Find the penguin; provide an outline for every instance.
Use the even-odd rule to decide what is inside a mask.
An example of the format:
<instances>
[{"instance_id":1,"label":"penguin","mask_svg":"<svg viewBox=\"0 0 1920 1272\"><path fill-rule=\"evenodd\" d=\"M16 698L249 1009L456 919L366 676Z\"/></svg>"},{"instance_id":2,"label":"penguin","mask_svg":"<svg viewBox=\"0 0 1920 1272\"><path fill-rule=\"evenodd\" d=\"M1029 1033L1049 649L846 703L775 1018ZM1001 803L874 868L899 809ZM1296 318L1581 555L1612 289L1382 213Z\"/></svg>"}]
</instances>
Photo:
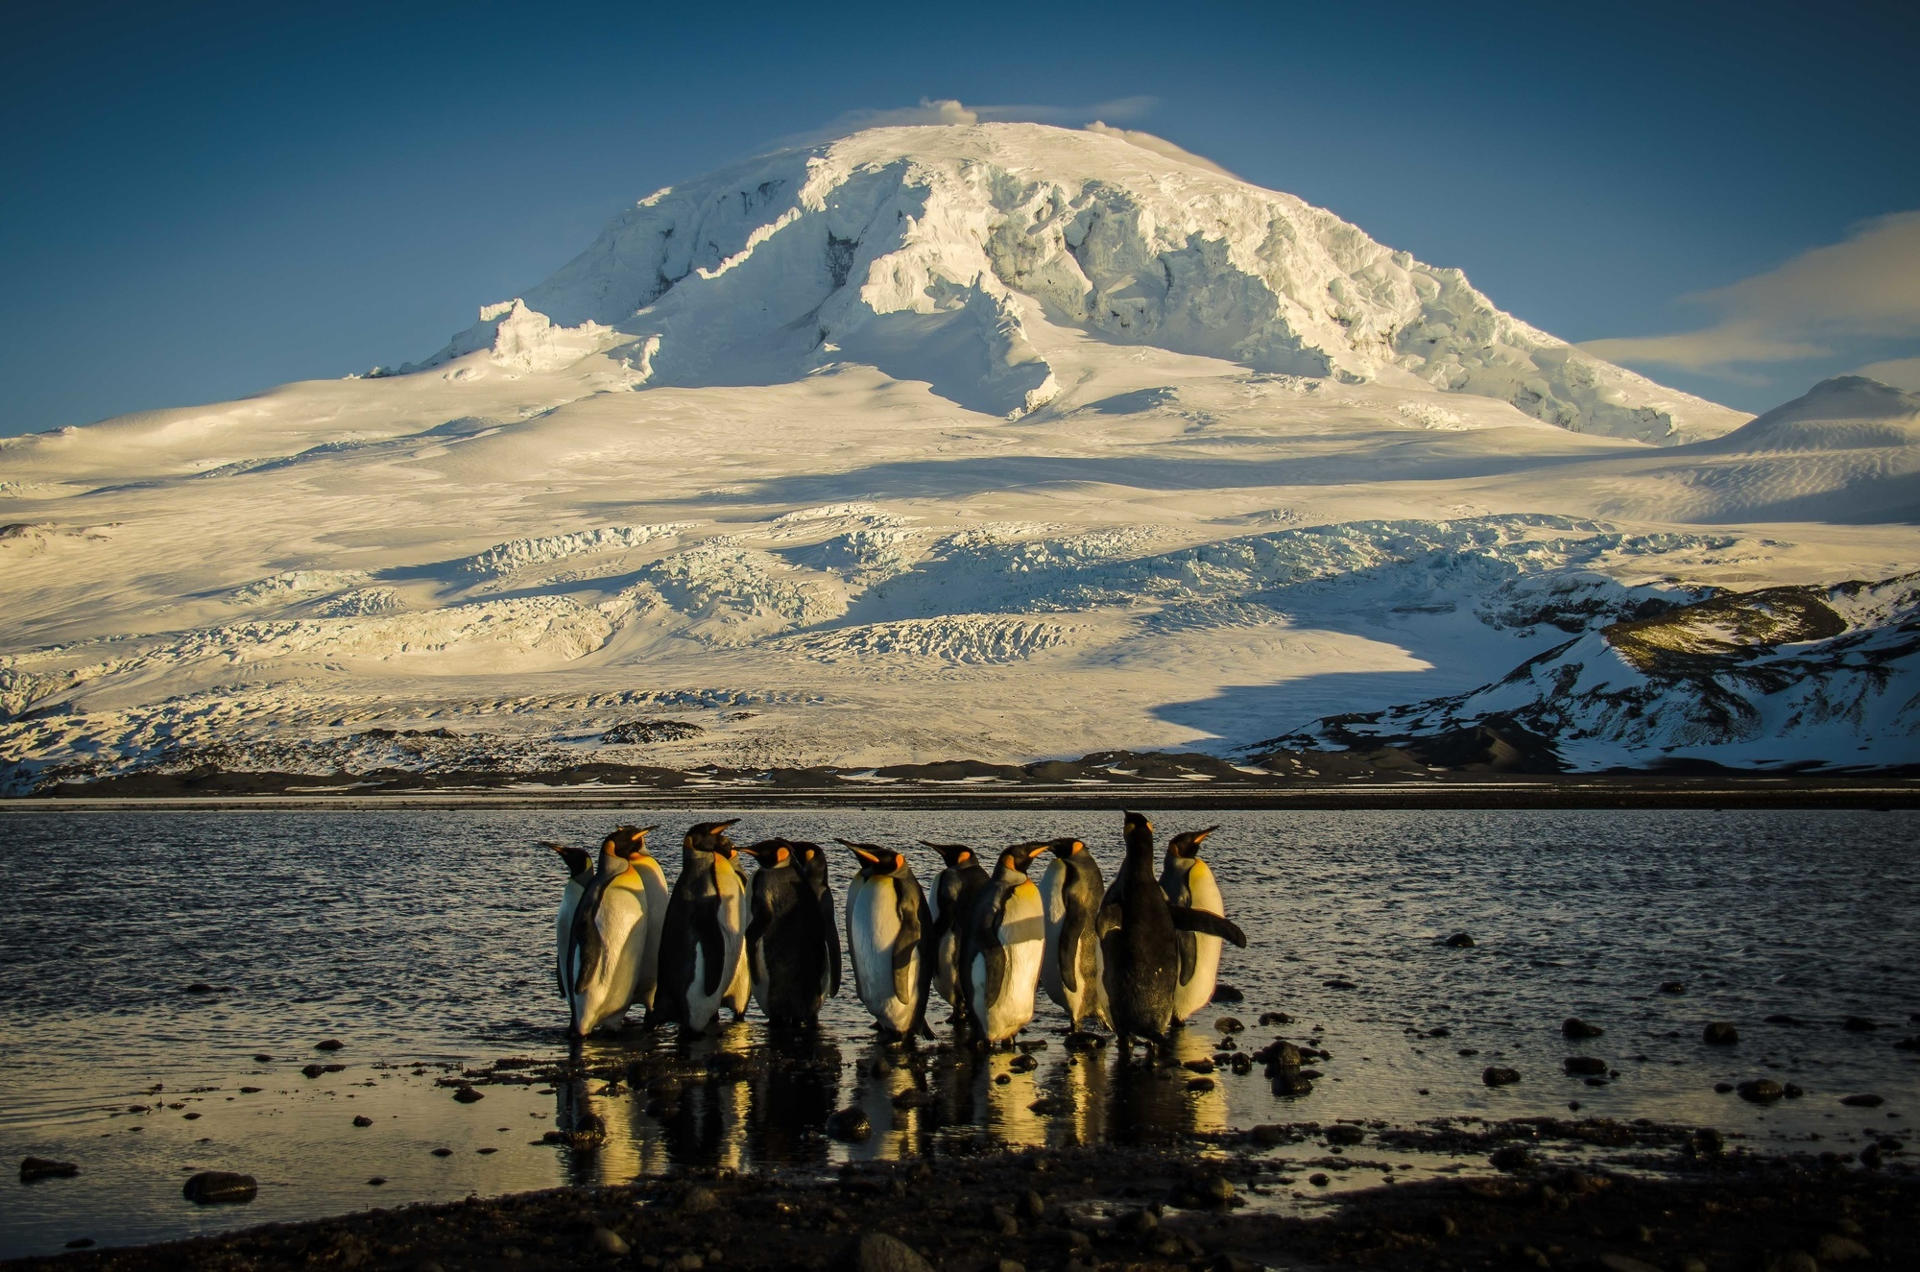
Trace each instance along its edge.
<instances>
[{"instance_id":1,"label":"penguin","mask_svg":"<svg viewBox=\"0 0 1920 1272\"><path fill-rule=\"evenodd\" d=\"M1045 956L1041 970L1041 983L1050 999L1068 1013L1073 1033L1081 1032L1085 1021L1095 1019L1107 1023L1099 943L1095 931L1106 889L1101 870L1082 840L1069 837L1050 841L1047 846L1054 854L1039 884L1045 927Z\"/></svg>"},{"instance_id":2,"label":"penguin","mask_svg":"<svg viewBox=\"0 0 1920 1272\"><path fill-rule=\"evenodd\" d=\"M1153 873L1153 824L1142 814L1127 812L1124 824L1126 854L1120 873L1108 890L1096 927L1100 942L1110 1022L1125 1047L1137 1039L1147 1042L1161 1059L1169 1056L1168 1036L1179 969L1178 933L1183 930L1205 932L1245 947L1245 935L1224 917L1170 904Z\"/></svg>"},{"instance_id":3,"label":"penguin","mask_svg":"<svg viewBox=\"0 0 1920 1272\"><path fill-rule=\"evenodd\" d=\"M733 1008L736 1020L743 1014L751 989L744 953L745 882L733 864L738 849L724 832L739 819L696 825L684 836L682 868L670 894L659 951L659 972L654 1014L697 1036L712 1027L722 1004Z\"/></svg>"},{"instance_id":4,"label":"penguin","mask_svg":"<svg viewBox=\"0 0 1920 1272\"><path fill-rule=\"evenodd\" d=\"M933 988L952 1008L950 1023L965 1020L967 1010L961 956L973 896L990 878L969 846L921 841L922 845L938 852L945 864L928 899L932 923L927 938L933 965Z\"/></svg>"},{"instance_id":5,"label":"penguin","mask_svg":"<svg viewBox=\"0 0 1920 1272\"><path fill-rule=\"evenodd\" d=\"M570 1008L570 1032L574 1038L584 1038L605 1023L617 1022L632 1001L646 938L645 890L639 876L610 837L604 841L596 874L575 908L561 970L564 989Z\"/></svg>"},{"instance_id":6,"label":"penguin","mask_svg":"<svg viewBox=\"0 0 1920 1272\"><path fill-rule=\"evenodd\" d=\"M827 939L811 882L799 865L793 843L780 837L754 844L746 850L760 865L752 879L750 917L745 936L753 999L770 1022L777 1025L809 1025L816 1024L826 986Z\"/></svg>"},{"instance_id":7,"label":"penguin","mask_svg":"<svg viewBox=\"0 0 1920 1272\"><path fill-rule=\"evenodd\" d=\"M813 897L820 916L827 943L826 963L823 969L823 996L837 996L840 990L842 957L836 909L829 879L825 852L821 845L807 841L793 841L791 845L796 855L798 865Z\"/></svg>"},{"instance_id":8,"label":"penguin","mask_svg":"<svg viewBox=\"0 0 1920 1272\"><path fill-rule=\"evenodd\" d=\"M929 908L916 876L902 855L890 849L838 840L861 860L860 872L849 887L846 920L857 994L885 1034L910 1037L917 1033L932 1036L924 1018L932 976L932 960L924 956L922 937L931 927Z\"/></svg>"},{"instance_id":9,"label":"penguin","mask_svg":"<svg viewBox=\"0 0 1920 1272\"><path fill-rule=\"evenodd\" d=\"M1199 857L1200 844L1219 827L1215 825L1202 830L1176 835L1167 846L1160 883L1171 905L1224 916L1223 898L1209 865ZM1179 932L1179 973L1176 985L1172 1020L1175 1027L1183 1024L1212 1000L1223 943L1217 936L1191 931Z\"/></svg>"},{"instance_id":10,"label":"penguin","mask_svg":"<svg viewBox=\"0 0 1920 1272\"><path fill-rule=\"evenodd\" d=\"M1045 930L1040 892L1026 873L1033 859L1048 844L1033 842L1010 846L1001 853L988 884L975 892L963 950L968 1006L981 1040L991 1047L1011 1040L1032 1018L1045 947Z\"/></svg>"},{"instance_id":11,"label":"penguin","mask_svg":"<svg viewBox=\"0 0 1920 1272\"><path fill-rule=\"evenodd\" d=\"M609 836L616 841L617 849L637 871L645 894L645 907L648 920L633 1001L644 1007L651 1024L658 976L658 956L665 925L664 920L669 898L669 890L661 864L645 846L645 836L658 827L654 825L642 827L621 825Z\"/></svg>"},{"instance_id":12,"label":"penguin","mask_svg":"<svg viewBox=\"0 0 1920 1272\"><path fill-rule=\"evenodd\" d=\"M567 952L574 916L579 902L596 874L593 856L584 849L543 840L541 845L559 855L569 871L569 878L564 887L555 923L555 965L556 983L562 1000L568 999L566 964Z\"/></svg>"}]
</instances>

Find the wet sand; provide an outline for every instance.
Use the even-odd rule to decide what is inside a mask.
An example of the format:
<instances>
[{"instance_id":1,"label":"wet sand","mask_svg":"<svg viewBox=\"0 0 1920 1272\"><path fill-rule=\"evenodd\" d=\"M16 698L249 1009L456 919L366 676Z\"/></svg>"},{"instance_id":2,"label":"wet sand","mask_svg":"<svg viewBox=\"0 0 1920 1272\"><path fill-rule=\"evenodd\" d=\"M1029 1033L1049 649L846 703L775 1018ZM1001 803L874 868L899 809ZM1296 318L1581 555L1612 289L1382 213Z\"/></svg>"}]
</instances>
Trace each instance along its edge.
<instances>
[{"instance_id":1,"label":"wet sand","mask_svg":"<svg viewBox=\"0 0 1920 1272\"><path fill-rule=\"evenodd\" d=\"M9 1261L15 1269L381 1269L736 1268L1007 1269L1007 1261L1029 1268L1575 1268L1725 1272L1910 1266L1913 1215L1920 1212L1920 1177L1906 1160L1865 1168L1840 1156L1753 1157L1684 1128L1591 1121L1526 1120L1446 1130L1278 1123L1219 1137L1180 1136L1157 1144L964 1154L896 1162L849 1163L834 1174L687 1170L673 1177L377 1211L161 1245ZM1298 1182L1331 1184L1376 1181L1311 1214L1274 1200ZM1391 1182L1411 1157L1438 1153L1456 1160L1460 1174Z\"/></svg>"}]
</instances>

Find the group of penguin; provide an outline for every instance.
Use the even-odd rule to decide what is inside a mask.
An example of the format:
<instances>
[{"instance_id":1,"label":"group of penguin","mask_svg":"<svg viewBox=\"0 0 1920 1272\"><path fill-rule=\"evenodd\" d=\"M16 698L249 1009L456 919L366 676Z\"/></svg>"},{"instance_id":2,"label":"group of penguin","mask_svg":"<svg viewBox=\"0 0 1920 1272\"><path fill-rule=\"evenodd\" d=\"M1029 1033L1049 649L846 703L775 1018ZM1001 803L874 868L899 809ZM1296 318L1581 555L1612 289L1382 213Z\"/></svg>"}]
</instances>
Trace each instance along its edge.
<instances>
[{"instance_id":1,"label":"group of penguin","mask_svg":"<svg viewBox=\"0 0 1920 1272\"><path fill-rule=\"evenodd\" d=\"M1223 940L1244 948L1247 938L1225 915L1220 889L1198 850L1214 827L1175 836L1157 877L1152 822L1130 811L1124 821L1125 863L1110 887L1083 840L1063 838L1014 844L1001 851L990 873L966 845L922 843L940 854L943 867L929 897L902 853L877 845L838 840L861 863L846 900L845 928L858 998L887 1036L931 1036L926 1009L935 993L952 1007L951 1023L985 1046L1006 1044L1031 1020L1039 987L1069 1015L1074 1032L1097 1019L1128 1044L1137 1040L1164 1051L1170 1031L1211 1000ZM726 835L736 820L696 824L683 837L681 871L670 892L660 864L645 847L649 827L621 826L603 840L597 864L587 850L550 842L570 871L556 923L556 972L576 1039L643 1007L648 1024L673 1023L690 1035L711 1029L724 1005L741 1019L751 1001L776 1025L810 1025L840 985L841 945L824 849L819 844L774 837L742 848ZM1042 851L1055 856L1038 885L1027 874ZM750 880L738 866L742 851L759 863Z\"/></svg>"}]
</instances>

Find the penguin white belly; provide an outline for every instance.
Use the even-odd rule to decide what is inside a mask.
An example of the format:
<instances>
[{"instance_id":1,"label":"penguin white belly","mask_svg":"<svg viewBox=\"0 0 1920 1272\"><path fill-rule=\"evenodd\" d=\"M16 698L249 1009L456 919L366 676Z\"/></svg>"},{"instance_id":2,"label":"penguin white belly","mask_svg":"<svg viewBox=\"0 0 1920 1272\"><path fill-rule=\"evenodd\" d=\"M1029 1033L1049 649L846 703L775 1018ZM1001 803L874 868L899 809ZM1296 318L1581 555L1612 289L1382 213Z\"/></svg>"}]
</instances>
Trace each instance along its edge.
<instances>
[{"instance_id":1,"label":"penguin white belly","mask_svg":"<svg viewBox=\"0 0 1920 1272\"><path fill-rule=\"evenodd\" d=\"M726 983L722 1001L737 1015L745 1012L752 994L751 971L745 956L744 934L746 925L747 891L745 878L731 864L724 861L717 863L716 879L721 895L720 917L723 929L723 944L730 973L723 977Z\"/></svg>"},{"instance_id":2,"label":"penguin white belly","mask_svg":"<svg viewBox=\"0 0 1920 1272\"><path fill-rule=\"evenodd\" d=\"M569 997L566 989L567 979L568 945L577 908L585 892L585 886L570 878L565 886L555 925L556 946L555 951L557 975L562 997Z\"/></svg>"},{"instance_id":3,"label":"penguin white belly","mask_svg":"<svg viewBox=\"0 0 1920 1272\"><path fill-rule=\"evenodd\" d=\"M988 998L986 957L975 957L971 970L977 1003L984 1004L983 1030L989 1043L998 1043L1011 1038L1031 1020L1046 947L1042 904L1037 886L1028 881L1015 888L1006 901L998 934L1008 973L997 997Z\"/></svg>"},{"instance_id":4,"label":"penguin white belly","mask_svg":"<svg viewBox=\"0 0 1920 1272\"><path fill-rule=\"evenodd\" d=\"M1176 985L1173 1018L1177 1021L1187 1020L1210 1002L1215 989L1223 942L1219 937L1195 932L1195 959L1192 977ZM1195 860L1188 873L1189 907L1224 916L1223 899L1210 868L1202 860Z\"/></svg>"},{"instance_id":5,"label":"penguin white belly","mask_svg":"<svg viewBox=\"0 0 1920 1272\"><path fill-rule=\"evenodd\" d=\"M895 882L887 877L858 880L849 904L849 944L854 964L856 987L862 1002L882 1025L897 1033L906 1033L913 1027L914 1003L896 997L892 951L900 931Z\"/></svg>"},{"instance_id":6,"label":"penguin white belly","mask_svg":"<svg viewBox=\"0 0 1920 1272\"><path fill-rule=\"evenodd\" d=\"M642 921L639 894L626 888L605 888L594 916L593 929L582 946L569 951L576 967L573 1001L577 1032L584 1037L624 1010L631 997L630 967L623 970L623 953L633 928Z\"/></svg>"},{"instance_id":7,"label":"penguin white belly","mask_svg":"<svg viewBox=\"0 0 1920 1272\"><path fill-rule=\"evenodd\" d=\"M659 916L648 908L643 882L636 873L629 873L608 886L608 893L620 892L623 903L629 899L639 913L619 948L610 1003L617 1000L618 1005L613 1014L622 1014L636 1001L649 932L659 922Z\"/></svg>"},{"instance_id":8,"label":"penguin white belly","mask_svg":"<svg viewBox=\"0 0 1920 1272\"><path fill-rule=\"evenodd\" d=\"M1066 915L1066 885L1069 867L1057 858L1047 866L1038 885L1042 907L1044 927L1044 955L1041 966L1040 981L1049 999L1072 1014L1074 1009L1069 999L1060 971L1061 959L1077 956L1061 948L1062 932Z\"/></svg>"},{"instance_id":9,"label":"penguin white belly","mask_svg":"<svg viewBox=\"0 0 1920 1272\"><path fill-rule=\"evenodd\" d=\"M652 857L642 857L633 863L642 880L647 924L633 1000L651 1011L657 987L660 944L665 925L664 919L670 894L662 868Z\"/></svg>"}]
</instances>

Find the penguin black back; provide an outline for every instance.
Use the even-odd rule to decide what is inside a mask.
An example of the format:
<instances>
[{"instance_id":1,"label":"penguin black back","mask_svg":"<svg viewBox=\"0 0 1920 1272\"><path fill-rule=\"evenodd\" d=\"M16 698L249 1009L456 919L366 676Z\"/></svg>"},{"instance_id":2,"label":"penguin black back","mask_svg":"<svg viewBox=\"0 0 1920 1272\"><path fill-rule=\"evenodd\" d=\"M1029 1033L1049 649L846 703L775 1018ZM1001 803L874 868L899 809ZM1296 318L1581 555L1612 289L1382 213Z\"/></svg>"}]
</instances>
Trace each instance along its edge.
<instances>
[{"instance_id":1,"label":"penguin black back","mask_svg":"<svg viewBox=\"0 0 1920 1272\"><path fill-rule=\"evenodd\" d=\"M813 888L794 852L794 845L783 838L760 842L747 849L760 864L753 878L750 916L745 936L753 994L771 1023L803 1026L816 1022L826 981L827 936L832 924L823 925Z\"/></svg>"}]
</instances>

